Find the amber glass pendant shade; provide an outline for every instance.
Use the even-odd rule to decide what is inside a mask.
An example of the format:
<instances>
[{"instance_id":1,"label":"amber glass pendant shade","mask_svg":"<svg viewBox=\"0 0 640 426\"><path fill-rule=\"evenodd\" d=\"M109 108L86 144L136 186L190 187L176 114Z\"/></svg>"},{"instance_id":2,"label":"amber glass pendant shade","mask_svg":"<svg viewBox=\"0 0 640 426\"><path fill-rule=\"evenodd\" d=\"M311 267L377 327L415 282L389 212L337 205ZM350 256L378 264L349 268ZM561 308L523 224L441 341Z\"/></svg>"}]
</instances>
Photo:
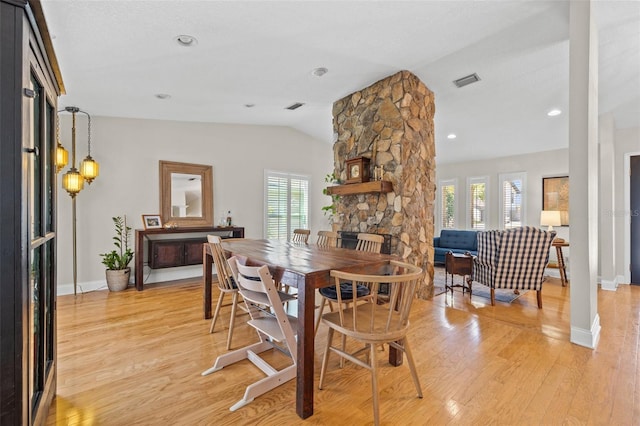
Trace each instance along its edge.
<instances>
[{"instance_id":1,"label":"amber glass pendant shade","mask_svg":"<svg viewBox=\"0 0 640 426\"><path fill-rule=\"evenodd\" d=\"M79 173L77 169L71 168L68 172L63 175L62 183L63 187L69 194L72 198L83 189L84 184L84 180L83 176Z\"/></svg>"},{"instance_id":2,"label":"amber glass pendant shade","mask_svg":"<svg viewBox=\"0 0 640 426\"><path fill-rule=\"evenodd\" d=\"M84 178L89 185L99 174L99 165L89 154L82 162L80 166L80 172Z\"/></svg>"},{"instance_id":3,"label":"amber glass pendant shade","mask_svg":"<svg viewBox=\"0 0 640 426\"><path fill-rule=\"evenodd\" d=\"M56 168L56 172L60 172L68 163L68 151L62 146L60 142L57 143L55 161Z\"/></svg>"}]
</instances>

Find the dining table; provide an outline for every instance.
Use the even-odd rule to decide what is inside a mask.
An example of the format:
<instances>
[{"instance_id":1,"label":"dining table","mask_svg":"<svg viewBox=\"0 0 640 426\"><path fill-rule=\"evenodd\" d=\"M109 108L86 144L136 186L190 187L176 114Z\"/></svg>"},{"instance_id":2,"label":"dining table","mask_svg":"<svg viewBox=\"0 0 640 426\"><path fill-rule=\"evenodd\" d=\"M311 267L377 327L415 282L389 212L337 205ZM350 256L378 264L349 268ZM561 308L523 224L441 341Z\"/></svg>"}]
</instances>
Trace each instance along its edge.
<instances>
[{"instance_id":1,"label":"dining table","mask_svg":"<svg viewBox=\"0 0 640 426\"><path fill-rule=\"evenodd\" d=\"M228 256L238 256L246 259L246 264L256 266L266 265L275 281L297 289L297 317L298 321L297 340L296 413L303 419L313 415L314 383L314 349L315 332L314 328L315 294L316 289L331 285L330 270L340 270L358 273L373 271L388 264L389 260L398 260L398 256L358 251L352 249L342 248L323 247L312 244L296 243L279 240L255 239L232 239L221 242ZM203 302L204 319L211 318L212 286L212 256L209 244L205 243L203 247L203 273L204 279ZM396 366L402 364L402 352L389 350L389 362Z\"/></svg>"}]
</instances>

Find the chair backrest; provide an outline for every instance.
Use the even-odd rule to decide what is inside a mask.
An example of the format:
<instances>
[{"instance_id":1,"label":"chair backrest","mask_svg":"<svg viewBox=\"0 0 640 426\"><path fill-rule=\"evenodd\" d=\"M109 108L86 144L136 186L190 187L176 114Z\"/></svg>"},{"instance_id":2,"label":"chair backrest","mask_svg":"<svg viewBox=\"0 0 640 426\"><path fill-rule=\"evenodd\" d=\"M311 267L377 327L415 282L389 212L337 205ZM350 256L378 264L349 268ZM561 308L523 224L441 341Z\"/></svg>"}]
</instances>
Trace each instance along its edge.
<instances>
[{"instance_id":1,"label":"chair backrest","mask_svg":"<svg viewBox=\"0 0 640 426\"><path fill-rule=\"evenodd\" d=\"M250 324L260 332L279 342L284 342L295 363L297 355L297 350L295 336L291 322L285 311L277 286L266 265L258 267L243 265L234 258L232 261L238 273L238 289L248 306L251 319Z\"/></svg>"},{"instance_id":2,"label":"chair backrest","mask_svg":"<svg viewBox=\"0 0 640 426\"><path fill-rule=\"evenodd\" d=\"M211 251L213 260L216 270L216 274L218 278L218 285L221 290L226 291L231 291L237 289L235 277L226 258L224 250L221 244L222 241L220 237L215 235L208 235L207 238Z\"/></svg>"},{"instance_id":3,"label":"chair backrest","mask_svg":"<svg viewBox=\"0 0 640 426\"><path fill-rule=\"evenodd\" d=\"M307 245L310 234L310 230L306 229L294 229L291 241L295 243L303 243Z\"/></svg>"},{"instance_id":4,"label":"chair backrest","mask_svg":"<svg viewBox=\"0 0 640 426\"><path fill-rule=\"evenodd\" d=\"M417 266L397 261L389 260L383 271L376 270L376 274L360 274L334 270L330 273L335 285L339 303L341 303L341 286L350 285L355 295L358 285L365 285L371 289L371 297L361 303L344 310L340 310L336 313L326 314L339 316L340 323L347 331L347 335L366 340L399 340L404 336L409 324L409 315L416 291L423 277L423 270ZM387 287L386 291L379 293L381 286Z\"/></svg>"},{"instance_id":5,"label":"chair backrest","mask_svg":"<svg viewBox=\"0 0 640 426\"><path fill-rule=\"evenodd\" d=\"M322 247L337 247L339 236L337 232L329 231L324 231L320 230L322 231L318 231L318 236L316 244Z\"/></svg>"},{"instance_id":6,"label":"chair backrest","mask_svg":"<svg viewBox=\"0 0 640 426\"><path fill-rule=\"evenodd\" d=\"M544 271L548 262L551 245L556 235L555 231L547 231L528 226L502 231L478 232L478 254L474 271L474 280L485 283L492 283L495 288L539 290L544 279Z\"/></svg>"},{"instance_id":7,"label":"chair backrest","mask_svg":"<svg viewBox=\"0 0 640 426\"><path fill-rule=\"evenodd\" d=\"M377 253L381 252L382 245L384 242L384 237L381 235L375 234L359 233L357 236L357 244L355 250Z\"/></svg>"}]
</instances>

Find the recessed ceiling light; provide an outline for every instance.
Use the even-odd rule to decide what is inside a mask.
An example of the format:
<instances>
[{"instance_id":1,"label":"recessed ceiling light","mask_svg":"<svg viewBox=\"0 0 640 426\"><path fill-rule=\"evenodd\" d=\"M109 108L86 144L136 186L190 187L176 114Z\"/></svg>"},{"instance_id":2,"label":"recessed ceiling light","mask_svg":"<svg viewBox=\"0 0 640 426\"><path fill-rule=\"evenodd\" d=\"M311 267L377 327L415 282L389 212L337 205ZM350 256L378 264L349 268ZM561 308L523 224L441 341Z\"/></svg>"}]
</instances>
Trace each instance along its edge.
<instances>
[{"instance_id":1,"label":"recessed ceiling light","mask_svg":"<svg viewBox=\"0 0 640 426\"><path fill-rule=\"evenodd\" d=\"M317 77L321 77L327 73L328 71L328 69L324 67L319 67L312 70L312 75L313 75Z\"/></svg>"},{"instance_id":2,"label":"recessed ceiling light","mask_svg":"<svg viewBox=\"0 0 640 426\"><path fill-rule=\"evenodd\" d=\"M557 116L561 114L562 112L561 110L557 109L552 109L546 114L551 117L553 116Z\"/></svg>"},{"instance_id":3,"label":"recessed ceiling light","mask_svg":"<svg viewBox=\"0 0 640 426\"><path fill-rule=\"evenodd\" d=\"M171 95L162 93L160 93L155 95L156 98L163 100L171 98Z\"/></svg>"},{"instance_id":4,"label":"recessed ceiling light","mask_svg":"<svg viewBox=\"0 0 640 426\"><path fill-rule=\"evenodd\" d=\"M456 139L457 135L455 134L451 133L447 135L447 138L450 139Z\"/></svg>"},{"instance_id":5,"label":"recessed ceiling light","mask_svg":"<svg viewBox=\"0 0 640 426\"><path fill-rule=\"evenodd\" d=\"M198 43L197 39L193 36L189 35L178 35L175 39L175 40L180 46L187 47L191 47L197 45Z\"/></svg>"}]
</instances>

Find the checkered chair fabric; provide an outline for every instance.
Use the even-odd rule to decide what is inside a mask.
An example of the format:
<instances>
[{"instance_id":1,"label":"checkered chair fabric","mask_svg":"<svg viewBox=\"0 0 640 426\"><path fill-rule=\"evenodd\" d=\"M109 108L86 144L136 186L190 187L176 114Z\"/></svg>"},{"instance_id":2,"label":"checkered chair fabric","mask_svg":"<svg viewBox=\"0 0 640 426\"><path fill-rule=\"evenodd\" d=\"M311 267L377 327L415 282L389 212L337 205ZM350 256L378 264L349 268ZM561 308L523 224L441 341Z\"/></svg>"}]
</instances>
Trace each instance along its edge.
<instances>
[{"instance_id":1,"label":"checkered chair fabric","mask_svg":"<svg viewBox=\"0 0 640 426\"><path fill-rule=\"evenodd\" d=\"M493 289L500 288L518 290L533 290L540 291L544 280L544 271L548 262L551 244L556 235L554 231L549 232L533 227L523 227L502 231L487 231L478 233L478 255L474 260L473 280L488 286ZM539 306L541 306L541 300L539 295Z\"/></svg>"}]
</instances>

